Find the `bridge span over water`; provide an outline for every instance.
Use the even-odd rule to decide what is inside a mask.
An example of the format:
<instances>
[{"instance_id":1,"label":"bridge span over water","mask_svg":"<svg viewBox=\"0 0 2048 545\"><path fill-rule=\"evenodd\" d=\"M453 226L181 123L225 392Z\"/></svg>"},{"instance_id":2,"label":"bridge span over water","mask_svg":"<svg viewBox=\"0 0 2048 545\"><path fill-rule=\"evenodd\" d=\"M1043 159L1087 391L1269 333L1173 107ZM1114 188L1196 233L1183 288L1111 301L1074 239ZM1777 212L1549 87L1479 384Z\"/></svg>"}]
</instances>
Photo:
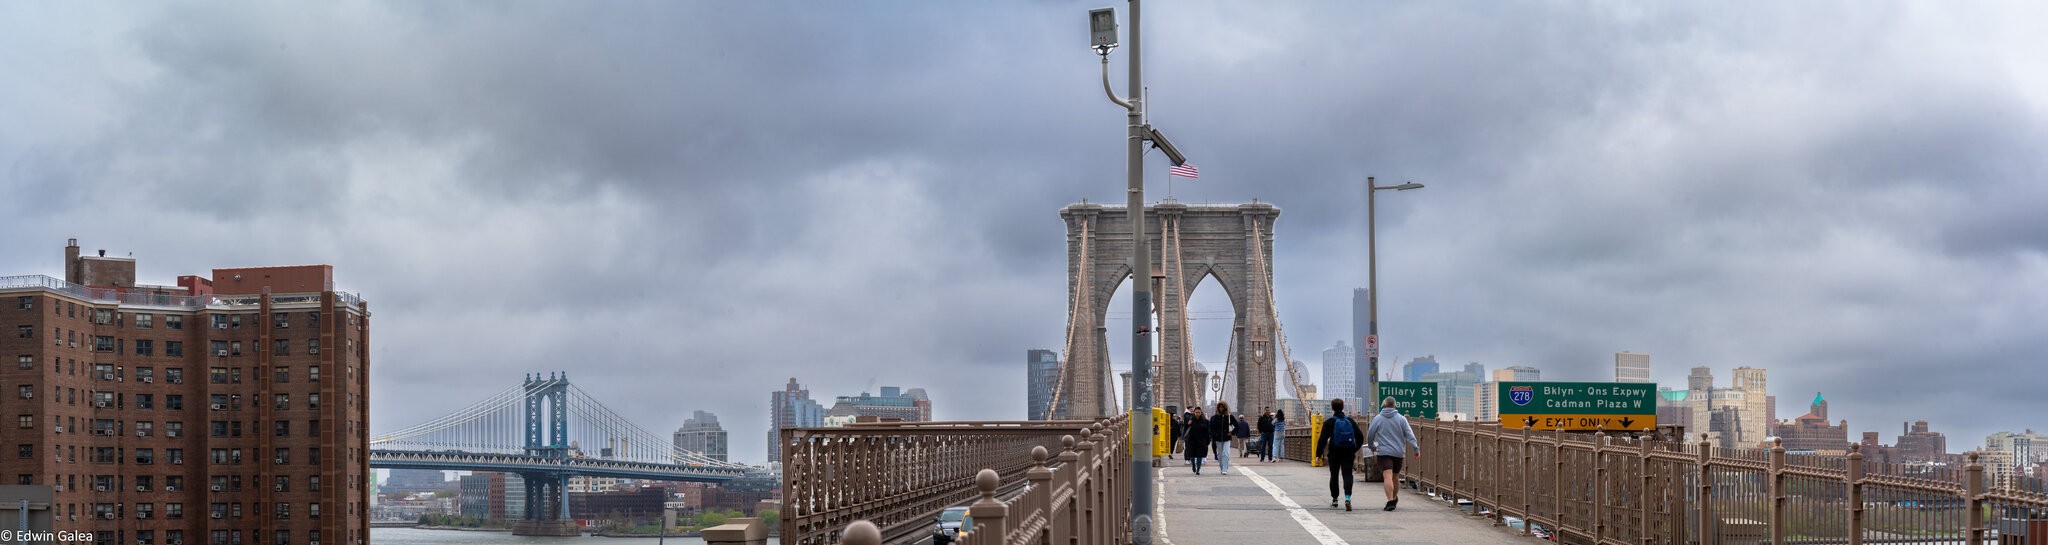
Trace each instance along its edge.
<instances>
[{"instance_id":1,"label":"bridge span over water","mask_svg":"<svg viewBox=\"0 0 2048 545\"><path fill-rule=\"evenodd\" d=\"M570 477L585 476L677 481L720 482L740 477L747 468L674 447L669 440L630 421L570 383L566 374L529 375L519 384L455 412L396 432L371 438L370 465L374 468L497 471L519 474L526 482L527 517L515 525L516 535L575 535L577 531L569 521L566 483Z\"/></svg>"}]
</instances>

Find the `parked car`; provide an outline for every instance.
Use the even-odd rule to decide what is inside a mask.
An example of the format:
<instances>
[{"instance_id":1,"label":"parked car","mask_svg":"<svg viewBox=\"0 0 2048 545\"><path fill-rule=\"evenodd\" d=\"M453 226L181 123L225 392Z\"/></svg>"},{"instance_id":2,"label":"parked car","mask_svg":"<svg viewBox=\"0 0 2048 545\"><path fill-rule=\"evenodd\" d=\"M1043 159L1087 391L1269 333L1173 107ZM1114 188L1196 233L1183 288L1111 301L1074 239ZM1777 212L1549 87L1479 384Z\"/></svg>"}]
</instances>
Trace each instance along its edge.
<instances>
[{"instance_id":1,"label":"parked car","mask_svg":"<svg viewBox=\"0 0 2048 545\"><path fill-rule=\"evenodd\" d=\"M953 543L962 529L972 529L972 519L967 515L968 507L952 507L946 509L941 513L936 522L932 539L934 545L944 545Z\"/></svg>"}]
</instances>

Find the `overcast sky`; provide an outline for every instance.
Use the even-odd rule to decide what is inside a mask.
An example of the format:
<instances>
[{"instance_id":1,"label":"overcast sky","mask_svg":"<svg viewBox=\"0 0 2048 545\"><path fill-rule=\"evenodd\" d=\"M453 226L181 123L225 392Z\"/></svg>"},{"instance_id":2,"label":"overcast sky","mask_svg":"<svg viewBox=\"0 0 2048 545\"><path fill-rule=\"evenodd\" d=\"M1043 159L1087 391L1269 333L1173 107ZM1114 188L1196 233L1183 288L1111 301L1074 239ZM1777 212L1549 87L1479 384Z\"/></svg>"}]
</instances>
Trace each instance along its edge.
<instances>
[{"instance_id":1,"label":"overcast sky","mask_svg":"<svg viewBox=\"0 0 2048 545\"><path fill-rule=\"evenodd\" d=\"M1063 205L1124 200L1123 114L1103 97L1084 13L1102 2L848 3L784 2L84 4L0 3L0 274L61 274L64 238L138 259L145 283L226 267L325 263L374 310L371 431L390 432L460 408L534 373L559 370L644 426L666 435L698 408L721 416L737 460L763 459L768 394L794 375L827 404L869 383L928 388L940 419L1021 419L1025 350L1060 347L1066 312ZM1155 2L1143 24L1152 121L1201 167L1201 179L1172 185L1182 202L1278 204L1275 290L1295 357L1307 362L1348 333L1351 290L1366 283L1364 177L1429 186L1381 197L1381 312L1386 357L1540 367L1548 380L1609 380L1615 350L1649 352L1657 382L1682 387L1688 367L1766 367L1784 419L1824 391L1836 416L1892 440L1903 420L1926 418L1960 450L1996 430L2048 426L2048 26L2048 4L2019 2L1577 3L1270 3ZM1227 324L1199 324L1196 357L1221 362ZM1195 312L1228 311L1228 301L1211 285L1196 291ZM1149 199L1164 196L1164 160L1151 157ZM1123 91L1124 49L1111 62Z\"/></svg>"}]
</instances>

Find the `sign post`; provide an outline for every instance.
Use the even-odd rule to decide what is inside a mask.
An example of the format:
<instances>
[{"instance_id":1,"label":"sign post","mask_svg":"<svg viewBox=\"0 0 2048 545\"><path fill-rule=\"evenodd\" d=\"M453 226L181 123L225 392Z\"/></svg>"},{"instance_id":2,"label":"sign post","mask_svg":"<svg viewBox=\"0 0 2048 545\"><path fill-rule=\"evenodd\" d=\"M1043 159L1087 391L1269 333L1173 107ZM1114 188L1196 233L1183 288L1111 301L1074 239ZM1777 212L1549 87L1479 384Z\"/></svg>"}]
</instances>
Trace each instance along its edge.
<instances>
[{"instance_id":1,"label":"sign post","mask_svg":"<svg viewBox=\"0 0 2048 545\"><path fill-rule=\"evenodd\" d=\"M1497 383L1497 396L1502 429L1592 431L1653 430L1656 426L1656 385L1652 383L1572 382L1534 382L1505 381Z\"/></svg>"},{"instance_id":2,"label":"sign post","mask_svg":"<svg viewBox=\"0 0 2048 545\"><path fill-rule=\"evenodd\" d=\"M1374 399L1365 400L1358 412L1369 417L1378 412L1381 400L1388 397L1394 397L1397 412L1410 419L1438 420L1438 408L1439 392L1437 382L1427 382L1381 381L1379 385L1379 393Z\"/></svg>"}]
</instances>

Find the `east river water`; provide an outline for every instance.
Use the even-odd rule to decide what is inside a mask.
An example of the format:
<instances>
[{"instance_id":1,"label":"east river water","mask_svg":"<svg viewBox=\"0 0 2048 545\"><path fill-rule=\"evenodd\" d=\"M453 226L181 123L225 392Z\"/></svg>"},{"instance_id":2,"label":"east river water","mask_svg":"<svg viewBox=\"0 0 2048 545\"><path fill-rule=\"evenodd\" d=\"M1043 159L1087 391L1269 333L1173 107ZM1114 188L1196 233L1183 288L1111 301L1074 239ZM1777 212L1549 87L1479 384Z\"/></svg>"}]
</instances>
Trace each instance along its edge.
<instances>
[{"instance_id":1,"label":"east river water","mask_svg":"<svg viewBox=\"0 0 2048 545\"><path fill-rule=\"evenodd\" d=\"M705 541L697 537L684 537L670 536L662 540L655 538L559 537L514 536L507 532L494 532L447 530L430 530L410 528L372 528L370 534L370 545L599 545L654 545L659 542L669 545L705 545ZM774 545L778 543L777 539L771 537L767 543Z\"/></svg>"}]
</instances>

